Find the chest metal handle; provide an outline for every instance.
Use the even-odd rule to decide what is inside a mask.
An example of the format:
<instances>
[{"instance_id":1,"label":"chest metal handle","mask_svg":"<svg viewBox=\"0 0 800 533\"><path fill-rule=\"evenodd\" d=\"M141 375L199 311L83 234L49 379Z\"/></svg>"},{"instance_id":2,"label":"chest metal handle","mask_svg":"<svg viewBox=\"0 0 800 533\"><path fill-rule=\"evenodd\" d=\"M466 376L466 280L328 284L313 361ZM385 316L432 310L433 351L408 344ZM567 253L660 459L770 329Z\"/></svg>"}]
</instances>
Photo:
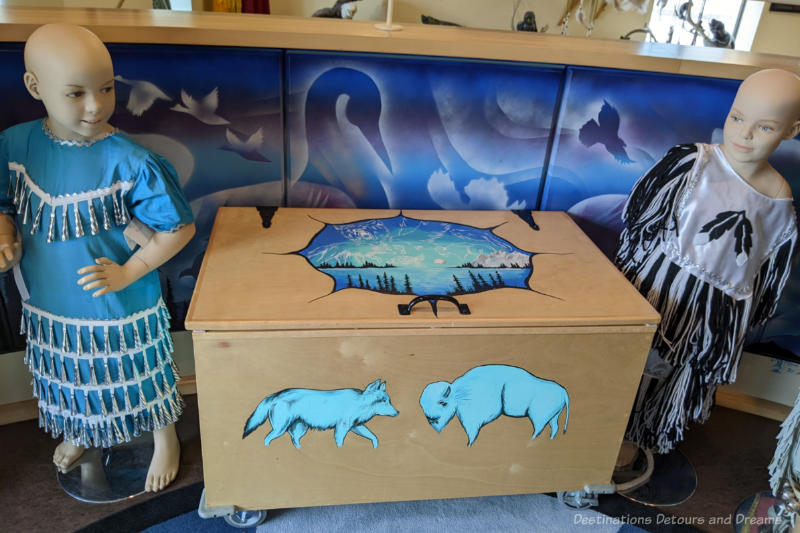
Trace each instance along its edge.
<instances>
[{"instance_id":1,"label":"chest metal handle","mask_svg":"<svg viewBox=\"0 0 800 533\"><path fill-rule=\"evenodd\" d=\"M407 304L398 304L398 310L400 315L410 315L413 307L418 303L426 301L430 303L434 316L438 317L437 302L440 301L445 301L450 302L456 305L460 314L465 315L471 314L470 310L467 304L460 304L455 297L444 295L437 295L424 295L416 297Z\"/></svg>"}]
</instances>

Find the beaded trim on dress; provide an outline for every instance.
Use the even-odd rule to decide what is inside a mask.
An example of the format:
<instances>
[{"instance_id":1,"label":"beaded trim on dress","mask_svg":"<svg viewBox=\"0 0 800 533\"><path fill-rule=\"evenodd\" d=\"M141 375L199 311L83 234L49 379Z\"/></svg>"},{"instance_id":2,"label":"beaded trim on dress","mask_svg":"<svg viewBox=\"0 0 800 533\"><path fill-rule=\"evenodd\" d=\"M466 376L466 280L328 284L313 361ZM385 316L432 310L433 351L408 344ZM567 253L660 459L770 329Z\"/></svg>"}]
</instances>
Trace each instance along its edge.
<instances>
[{"instance_id":1,"label":"beaded trim on dress","mask_svg":"<svg viewBox=\"0 0 800 533\"><path fill-rule=\"evenodd\" d=\"M48 119L45 117L42 121L42 129L47 136L56 143L62 146L87 147L114 135L120 131L116 128L114 128L110 131L88 141L84 141L63 139L57 136L51 129L48 123Z\"/></svg>"},{"instance_id":2,"label":"beaded trim on dress","mask_svg":"<svg viewBox=\"0 0 800 533\"><path fill-rule=\"evenodd\" d=\"M113 215L113 222L118 226L125 226L130 220L130 216L125 205L124 194L134 187L134 181L118 181L107 187L91 191L55 196L51 195L39 187L28 174L26 169L21 163L9 162L8 167L10 171L8 193L21 216L20 223L20 230L30 221L30 234L38 233L43 218L49 219L47 234L47 243L54 242L58 225L59 229L58 233L62 242L72 237L79 238L84 235L84 224L88 225L92 235L96 235L100 228L95 210L102 214L102 229L109 230L113 227L109 209ZM49 208L49 213L44 213L45 207Z\"/></svg>"},{"instance_id":3,"label":"beaded trim on dress","mask_svg":"<svg viewBox=\"0 0 800 533\"><path fill-rule=\"evenodd\" d=\"M90 320L57 316L23 302L21 332L27 335L25 361L33 375L33 391L39 405L39 424L54 437L60 436L78 446L109 446L130 440L142 432L161 428L176 421L184 406L176 385L179 376L171 355L173 347L169 331L169 313L160 298L155 306L117 320Z\"/></svg>"}]
</instances>

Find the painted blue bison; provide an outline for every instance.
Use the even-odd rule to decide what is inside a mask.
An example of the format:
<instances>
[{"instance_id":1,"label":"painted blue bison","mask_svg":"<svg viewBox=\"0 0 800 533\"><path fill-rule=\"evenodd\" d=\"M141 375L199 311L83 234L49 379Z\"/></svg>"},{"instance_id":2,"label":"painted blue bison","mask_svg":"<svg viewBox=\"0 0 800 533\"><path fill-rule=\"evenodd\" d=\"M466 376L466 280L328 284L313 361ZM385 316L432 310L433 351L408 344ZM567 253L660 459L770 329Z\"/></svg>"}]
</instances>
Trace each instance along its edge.
<instances>
[{"instance_id":1,"label":"painted blue bison","mask_svg":"<svg viewBox=\"0 0 800 533\"><path fill-rule=\"evenodd\" d=\"M472 445L483 426L503 415L514 417L529 417L534 429L531 439L537 437L546 425L550 425L550 438L553 439L558 431L558 420L562 411L566 409L563 431L566 432L569 415L569 397L565 388L553 381L541 379L521 368L505 365L484 365L473 368L452 382L441 381L428 384L422 392L419 402L430 425L439 433L456 414L468 437L468 445Z\"/></svg>"}]
</instances>

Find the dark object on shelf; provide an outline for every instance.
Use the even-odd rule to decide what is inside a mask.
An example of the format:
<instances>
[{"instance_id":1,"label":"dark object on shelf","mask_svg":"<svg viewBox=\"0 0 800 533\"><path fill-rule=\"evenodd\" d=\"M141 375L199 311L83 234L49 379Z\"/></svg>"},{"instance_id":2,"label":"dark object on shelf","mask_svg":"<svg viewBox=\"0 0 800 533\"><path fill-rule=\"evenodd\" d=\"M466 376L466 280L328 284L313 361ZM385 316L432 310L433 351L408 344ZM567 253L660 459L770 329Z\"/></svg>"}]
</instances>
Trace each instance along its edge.
<instances>
[{"instance_id":1,"label":"dark object on shelf","mask_svg":"<svg viewBox=\"0 0 800 533\"><path fill-rule=\"evenodd\" d=\"M538 32L535 19L535 15L533 11L527 11L524 15L523 20L517 23L516 29L519 31Z\"/></svg>"},{"instance_id":2,"label":"dark object on shelf","mask_svg":"<svg viewBox=\"0 0 800 533\"><path fill-rule=\"evenodd\" d=\"M453 22L441 20L434 17L421 14L420 16L422 24L437 25L442 25L449 26L462 27L462 25Z\"/></svg>"},{"instance_id":3,"label":"dark object on shelf","mask_svg":"<svg viewBox=\"0 0 800 533\"><path fill-rule=\"evenodd\" d=\"M734 48L734 41L730 34L725 29L724 24L720 21L712 18L709 24L711 32L711 37L707 34L700 19L696 21L692 18L691 10L694 3L690 0L675 8L675 15L680 19L691 26L691 30L694 35L702 39L704 46L720 47L725 48Z\"/></svg>"},{"instance_id":4,"label":"dark object on shelf","mask_svg":"<svg viewBox=\"0 0 800 533\"><path fill-rule=\"evenodd\" d=\"M726 31L724 23L716 19L711 19L709 24L712 35L711 43L713 46L725 48L734 48L734 41L730 33Z\"/></svg>"},{"instance_id":5,"label":"dark object on shelf","mask_svg":"<svg viewBox=\"0 0 800 533\"><path fill-rule=\"evenodd\" d=\"M634 34L640 33L644 33L652 39L652 42L658 42L655 36L649 28L645 27L646 28L638 28L630 31L624 35L619 38L622 40L630 40L630 36ZM670 36L672 32L672 29L670 29ZM670 38L667 42L671 41L671 35Z\"/></svg>"},{"instance_id":6,"label":"dark object on shelf","mask_svg":"<svg viewBox=\"0 0 800 533\"><path fill-rule=\"evenodd\" d=\"M769 11L782 12L796 13L800 13L800 5L781 3L776 3L772 2L770 5Z\"/></svg>"},{"instance_id":7,"label":"dark object on shelf","mask_svg":"<svg viewBox=\"0 0 800 533\"><path fill-rule=\"evenodd\" d=\"M356 11L356 7L354 3L359 0L336 0L335 4L329 8L322 8L313 13L311 17L334 18L342 18L351 19ZM352 7L345 4L349 4L353 3Z\"/></svg>"}]
</instances>

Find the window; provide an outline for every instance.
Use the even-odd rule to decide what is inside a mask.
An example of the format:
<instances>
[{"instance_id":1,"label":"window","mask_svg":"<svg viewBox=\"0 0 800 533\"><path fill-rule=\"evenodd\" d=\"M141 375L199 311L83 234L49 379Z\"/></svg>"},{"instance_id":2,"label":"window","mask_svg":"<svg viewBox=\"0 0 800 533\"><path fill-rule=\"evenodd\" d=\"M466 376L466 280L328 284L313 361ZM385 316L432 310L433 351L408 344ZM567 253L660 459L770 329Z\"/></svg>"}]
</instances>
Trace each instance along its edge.
<instances>
[{"instance_id":1,"label":"window","mask_svg":"<svg viewBox=\"0 0 800 533\"><path fill-rule=\"evenodd\" d=\"M705 40L714 38L710 25L711 20L715 19L723 23L725 31L730 34L737 50L750 50L764 5L763 1L727 0L694 0L690 2L683 0L655 0L649 23L649 28L655 40L664 43L703 46L713 46ZM686 15L688 6L689 21L681 18L680 13Z\"/></svg>"}]
</instances>

